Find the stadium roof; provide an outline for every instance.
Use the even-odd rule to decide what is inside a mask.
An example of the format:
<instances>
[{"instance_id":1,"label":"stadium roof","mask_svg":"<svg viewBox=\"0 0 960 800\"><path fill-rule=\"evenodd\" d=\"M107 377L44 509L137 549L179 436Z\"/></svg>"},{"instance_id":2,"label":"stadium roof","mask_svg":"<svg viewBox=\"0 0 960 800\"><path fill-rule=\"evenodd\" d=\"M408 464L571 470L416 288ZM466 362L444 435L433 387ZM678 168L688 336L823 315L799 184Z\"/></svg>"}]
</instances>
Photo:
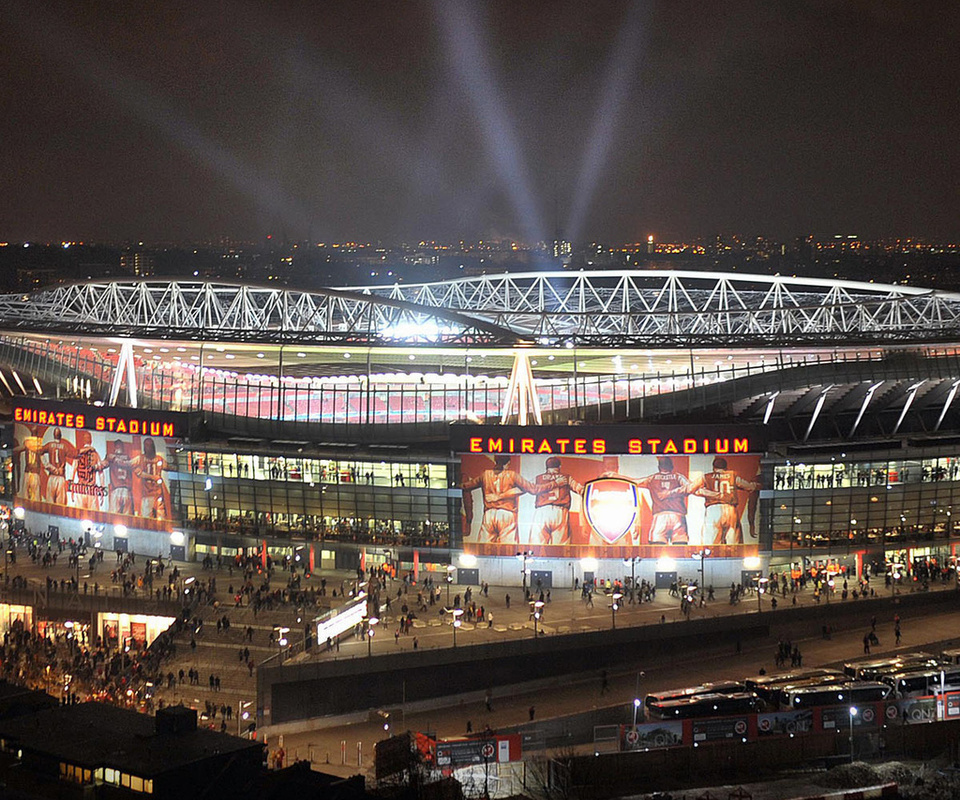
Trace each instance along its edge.
<instances>
[{"instance_id":1,"label":"stadium roof","mask_svg":"<svg viewBox=\"0 0 960 800\"><path fill-rule=\"evenodd\" d=\"M193 280L101 281L66 285L26 294L0 296L0 327L8 331L202 340L373 346L420 345L629 347L780 346L807 344L931 343L960 340L960 294L906 286L808 278L706 272L621 270L581 272L547 272L488 275L431 283L304 291L288 288Z\"/></svg>"}]
</instances>

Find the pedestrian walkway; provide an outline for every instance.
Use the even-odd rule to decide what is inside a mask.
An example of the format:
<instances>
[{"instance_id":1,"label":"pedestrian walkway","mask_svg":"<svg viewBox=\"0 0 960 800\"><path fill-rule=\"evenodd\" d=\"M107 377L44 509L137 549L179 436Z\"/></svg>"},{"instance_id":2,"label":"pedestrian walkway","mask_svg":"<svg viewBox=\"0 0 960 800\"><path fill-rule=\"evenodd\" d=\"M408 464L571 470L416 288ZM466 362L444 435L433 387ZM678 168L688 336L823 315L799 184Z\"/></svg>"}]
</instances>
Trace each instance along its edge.
<instances>
[{"instance_id":1,"label":"pedestrian walkway","mask_svg":"<svg viewBox=\"0 0 960 800\"><path fill-rule=\"evenodd\" d=\"M191 623L175 637L175 652L152 682L152 706L182 702L204 711L208 702L235 708L256 698L256 668L265 661L280 657L277 630L285 627L289 650L282 655L286 661L353 659L403 650L448 648L454 645L449 608L471 588L473 601L494 624L465 622L456 632L458 648L514 639L677 622L686 619L764 613L770 610L770 595L747 594L735 605L719 600L681 610L679 599L660 589L651 603L622 603L614 611L611 597L599 590L588 603L580 593L565 588L545 591L540 620L533 620L533 607L525 601L522 587L492 585L482 594L479 587L444 586L439 601L424 612L417 609L408 633L398 633L402 607L415 608L418 586L389 577L381 596L391 598L390 609L383 611L374 640L345 634L337 647L328 650L322 642L305 652L302 648L313 619L331 608L337 608L358 584L357 573L325 570L308 576L274 567L269 574L256 573L254 584L282 597L268 607L255 608L246 594L238 607L236 595L243 583L243 572L224 563L207 570L198 562L175 564L180 576L174 589L210 587L204 603L191 612ZM95 582L121 612L132 599L150 597L168 580L173 564L151 592L133 585L125 595L110 581L111 553L94 573L65 564L65 558L48 567L30 561L21 549L15 564L7 565L10 579L43 590L49 580L87 584L90 592ZM810 588L780 598L781 605L809 606L816 602ZM310 598L313 605L284 601L289 580L295 576L299 581L299 590ZM202 677L198 685L177 680L171 688L168 674L178 676L181 669L187 674L195 669ZM839 591L818 601L821 606L862 601L840 599ZM952 585L935 584L934 591L954 590ZM217 620L227 619L230 627L217 629ZM421 573L436 580L445 573ZM538 704L538 719L548 712ZM320 596L321 581L328 591Z\"/></svg>"}]
</instances>

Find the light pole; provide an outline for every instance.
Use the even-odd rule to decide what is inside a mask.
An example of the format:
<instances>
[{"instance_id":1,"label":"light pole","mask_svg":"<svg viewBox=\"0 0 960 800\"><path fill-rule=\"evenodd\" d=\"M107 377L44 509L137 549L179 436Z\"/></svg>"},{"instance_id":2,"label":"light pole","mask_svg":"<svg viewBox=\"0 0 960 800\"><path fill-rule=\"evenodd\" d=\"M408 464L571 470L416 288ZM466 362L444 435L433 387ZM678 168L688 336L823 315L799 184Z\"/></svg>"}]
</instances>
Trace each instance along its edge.
<instances>
[{"instance_id":1,"label":"light pole","mask_svg":"<svg viewBox=\"0 0 960 800\"><path fill-rule=\"evenodd\" d=\"M285 634L289 632L289 627L277 626L278 638L277 637L279 663L282 664L282 650L288 643L288 641Z\"/></svg>"},{"instance_id":2,"label":"light pole","mask_svg":"<svg viewBox=\"0 0 960 800\"><path fill-rule=\"evenodd\" d=\"M758 577L757 580L757 589L758 609L758 613L761 613L762 611L761 597L765 589L764 585L768 582L768 578Z\"/></svg>"},{"instance_id":3,"label":"light pole","mask_svg":"<svg viewBox=\"0 0 960 800\"><path fill-rule=\"evenodd\" d=\"M612 596L611 610L612 614L612 629L616 630L616 615L619 608L619 602L623 595L619 592L615 592Z\"/></svg>"},{"instance_id":4,"label":"light pole","mask_svg":"<svg viewBox=\"0 0 960 800\"><path fill-rule=\"evenodd\" d=\"M635 591L637 590L636 581L636 566L642 559L639 557L631 557L623 560L625 563L629 562L631 566L631 588Z\"/></svg>"},{"instance_id":5,"label":"light pole","mask_svg":"<svg viewBox=\"0 0 960 800\"><path fill-rule=\"evenodd\" d=\"M942 721L947 720L947 713L945 687L945 672L942 668L940 671L940 690L938 704L938 718Z\"/></svg>"},{"instance_id":6,"label":"light pole","mask_svg":"<svg viewBox=\"0 0 960 800\"><path fill-rule=\"evenodd\" d=\"M516 554L521 563L522 583L523 594L526 599L527 579L528 572L527 567L527 560L533 557L533 550L528 550L519 552Z\"/></svg>"},{"instance_id":7,"label":"light pole","mask_svg":"<svg viewBox=\"0 0 960 800\"><path fill-rule=\"evenodd\" d=\"M635 696L634 701L633 724L634 730L636 729L638 712L641 705L640 692L640 681L642 677L645 677L645 671L638 671L636 677Z\"/></svg>"},{"instance_id":8,"label":"light pole","mask_svg":"<svg viewBox=\"0 0 960 800\"><path fill-rule=\"evenodd\" d=\"M701 606L705 605L706 600L705 577L705 558L710 556L712 552L710 548L703 548L699 551L694 553L693 556L700 559L700 604Z\"/></svg>"},{"instance_id":9,"label":"light pole","mask_svg":"<svg viewBox=\"0 0 960 800\"><path fill-rule=\"evenodd\" d=\"M453 572L456 568L451 564L446 566L446 604L448 608L450 604L450 587L453 581Z\"/></svg>"},{"instance_id":10,"label":"light pole","mask_svg":"<svg viewBox=\"0 0 960 800\"><path fill-rule=\"evenodd\" d=\"M374 626L380 621L377 617L370 617L367 621L367 633L368 653L368 657L372 657L372 641L375 634Z\"/></svg>"},{"instance_id":11,"label":"light pole","mask_svg":"<svg viewBox=\"0 0 960 800\"><path fill-rule=\"evenodd\" d=\"M453 622L452 620L453 634L453 643L454 649L457 645L456 638L457 630L462 624L460 617L464 613L462 609L457 608L452 610Z\"/></svg>"},{"instance_id":12,"label":"light pole","mask_svg":"<svg viewBox=\"0 0 960 800\"><path fill-rule=\"evenodd\" d=\"M542 613L542 609L544 605L543 601L538 600L534 602L534 622L535 638L538 638L539 634L538 625L541 619Z\"/></svg>"},{"instance_id":13,"label":"light pole","mask_svg":"<svg viewBox=\"0 0 960 800\"><path fill-rule=\"evenodd\" d=\"M237 715L238 736L242 736L242 730L241 726L243 721L245 721L250 718L250 713L244 709L252 705L254 701L240 701L238 706Z\"/></svg>"},{"instance_id":14,"label":"light pole","mask_svg":"<svg viewBox=\"0 0 960 800\"><path fill-rule=\"evenodd\" d=\"M858 713L858 709L852 705L849 709L849 717L850 723L849 734L850 756L850 763L852 764L854 760L854 720Z\"/></svg>"}]
</instances>

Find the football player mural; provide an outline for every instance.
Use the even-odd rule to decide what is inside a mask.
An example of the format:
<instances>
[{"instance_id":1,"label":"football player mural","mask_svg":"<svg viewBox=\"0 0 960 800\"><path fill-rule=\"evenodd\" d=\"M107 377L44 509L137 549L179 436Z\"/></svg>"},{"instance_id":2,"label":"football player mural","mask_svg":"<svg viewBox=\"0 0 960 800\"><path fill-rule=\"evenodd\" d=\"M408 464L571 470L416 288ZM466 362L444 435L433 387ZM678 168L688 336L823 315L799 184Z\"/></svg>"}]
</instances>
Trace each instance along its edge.
<instances>
[{"instance_id":1,"label":"football player mural","mask_svg":"<svg viewBox=\"0 0 960 800\"><path fill-rule=\"evenodd\" d=\"M597 556L660 555L682 547L740 548L758 544L757 505L760 455L665 454L463 454L461 458L464 548L482 555L514 555L518 547L537 547L542 556L590 553Z\"/></svg>"},{"instance_id":2,"label":"football player mural","mask_svg":"<svg viewBox=\"0 0 960 800\"><path fill-rule=\"evenodd\" d=\"M33 422L17 421L14 426L13 472L16 503L28 510L100 523L119 524L153 530L172 530L170 491L166 474L171 468L168 456L181 441L177 438L121 433Z\"/></svg>"}]
</instances>

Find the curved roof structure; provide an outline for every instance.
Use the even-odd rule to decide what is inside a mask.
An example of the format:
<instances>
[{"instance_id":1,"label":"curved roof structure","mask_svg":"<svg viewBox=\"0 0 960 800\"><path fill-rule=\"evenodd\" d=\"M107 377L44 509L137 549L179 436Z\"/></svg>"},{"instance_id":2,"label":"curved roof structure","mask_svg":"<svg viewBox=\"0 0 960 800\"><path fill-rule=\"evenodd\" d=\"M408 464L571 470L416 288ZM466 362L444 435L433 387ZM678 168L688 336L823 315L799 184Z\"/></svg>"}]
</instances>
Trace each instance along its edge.
<instances>
[{"instance_id":1,"label":"curved roof structure","mask_svg":"<svg viewBox=\"0 0 960 800\"><path fill-rule=\"evenodd\" d=\"M119 280L70 284L29 294L0 296L0 327L21 331L163 338L329 344L389 344L394 342L433 344L517 344L515 333L492 323L449 308L419 306L403 299L328 289L305 291L280 287L214 282L165 280L131 281Z\"/></svg>"},{"instance_id":2,"label":"curved roof structure","mask_svg":"<svg viewBox=\"0 0 960 800\"><path fill-rule=\"evenodd\" d=\"M29 294L0 296L0 328L17 331L263 342L372 345L476 345L499 346L571 344L588 347L786 346L807 343L929 343L960 339L960 294L903 286L820 279L726 273L621 270L582 272L547 272L489 275L432 283L304 291L286 288L191 280L99 281L61 286Z\"/></svg>"},{"instance_id":3,"label":"curved roof structure","mask_svg":"<svg viewBox=\"0 0 960 800\"><path fill-rule=\"evenodd\" d=\"M575 344L640 346L645 347L749 344L785 345L806 342L894 342L939 341L960 335L960 294L905 286L823 279L713 272L616 270L612 271L519 273L481 276L435 283L394 285L365 289L377 294L433 307L457 309L547 343L572 339Z\"/></svg>"}]
</instances>

